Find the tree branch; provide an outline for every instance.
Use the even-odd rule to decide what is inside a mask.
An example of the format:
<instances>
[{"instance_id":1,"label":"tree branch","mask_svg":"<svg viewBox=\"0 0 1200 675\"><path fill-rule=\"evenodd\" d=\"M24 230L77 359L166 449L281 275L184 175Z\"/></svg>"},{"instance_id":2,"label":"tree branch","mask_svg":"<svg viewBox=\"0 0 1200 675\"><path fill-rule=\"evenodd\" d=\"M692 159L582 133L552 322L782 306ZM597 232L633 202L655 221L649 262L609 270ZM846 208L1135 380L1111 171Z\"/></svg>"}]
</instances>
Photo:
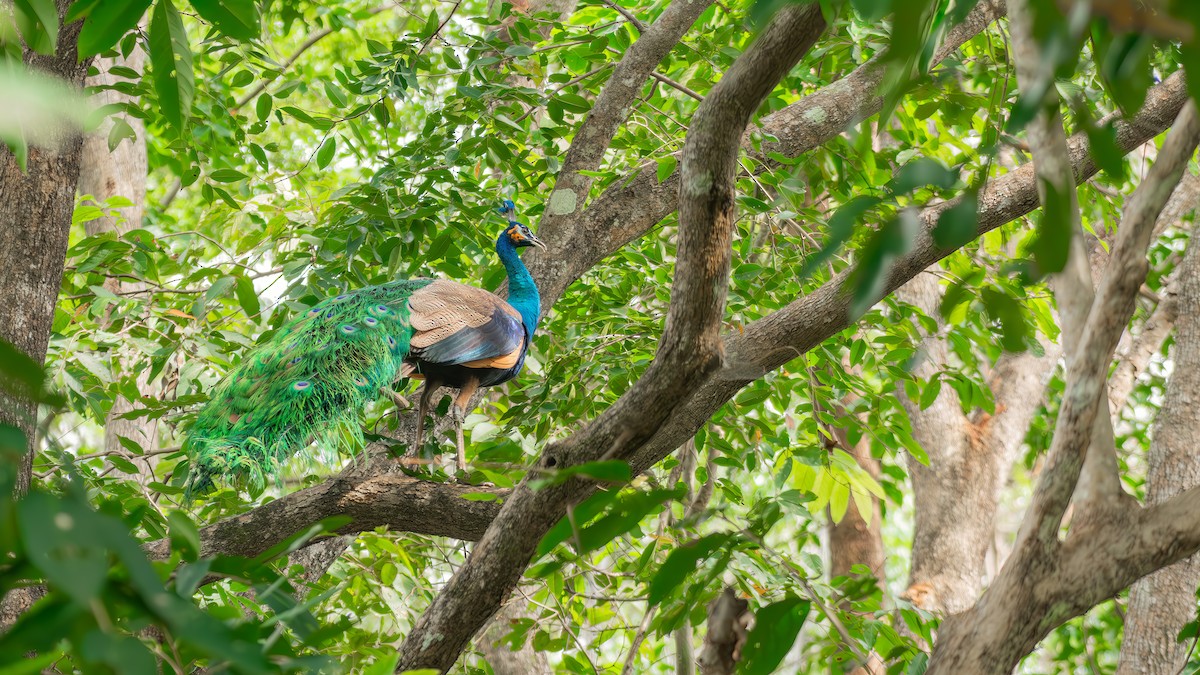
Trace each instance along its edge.
<instances>
[{"instance_id":1,"label":"tree branch","mask_svg":"<svg viewBox=\"0 0 1200 675\"><path fill-rule=\"evenodd\" d=\"M575 134L538 226L539 236L549 242L562 241L568 248L578 236L579 215L595 178L579 172L598 169L605 153L621 124L626 119L630 106L658 65L679 42L699 16L713 0L674 0L650 27L642 30L639 38L631 45L615 68L583 123ZM539 282L544 308L553 306L566 284L553 287L550 293L546 293L545 268L561 265L560 248L550 244L554 252L544 256L537 252L527 254L525 261Z\"/></svg>"},{"instance_id":2,"label":"tree branch","mask_svg":"<svg viewBox=\"0 0 1200 675\"><path fill-rule=\"evenodd\" d=\"M653 166L622 177L589 204L586 210L570 219L543 217L538 230L540 237L552 236L563 243L553 250L571 250L573 256L567 261L549 256L529 257L527 263L538 282L544 308L552 306L568 286L601 260L643 234L676 210L680 179L679 169L660 182ZM882 98L878 93L885 70L880 64L887 54L881 53L857 68L847 76L810 94L788 107L765 117L759 126L762 131L776 137L779 143L768 148L793 158L820 146L853 124L878 113L882 106ZM931 62L931 68L1003 14L1005 3L999 0L984 0L975 7L963 24L951 31Z\"/></svg>"},{"instance_id":3,"label":"tree branch","mask_svg":"<svg viewBox=\"0 0 1200 675\"><path fill-rule=\"evenodd\" d=\"M783 8L753 44L734 63L697 110L683 152L683 187L679 195L681 216L675 279L663 334L656 357L642 377L618 401L573 436L546 448L538 464L545 469L563 468L605 458L627 459L671 417L693 390L721 365L720 326L726 297L734 221L737 157L741 135L758 105L815 42L826 26L818 4ZM534 491L526 478L512 493L478 545L415 625L402 646L398 670L430 667L446 672L453 664L465 644L495 611L520 578L543 535L560 519L566 509L588 485L579 479Z\"/></svg>"},{"instance_id":4,"label":"tree branch","mask_svg":"<svg viewBox=\"0 0 1200 675\"><path fill-rule=\"evenodd\" d=\"M1128 202L1106 273L1098 289L1079 340L1080 346L1075 358L1067 361L1067 386L1044 472L1037 486L1017 540L1017 548L1036 539L1043 547L1056 544L1063 514L1079 479L1084 454L1092 435L1092 426L1101 401L1105 401L1106 380L1114 349L1129 320L1137 293L1149 269L1145 254L1157 218L1200 140L1200 127L1194 103L1189 103L1182 111L1149 173Z\"/></svg>"},{"instance_id":5,"label":"tree branch","mask_svg":"<svg viewBox=\"0 0 1200 675\"><path fill-rule=\"evenodd\" d=\"M225 555L256 556L324 519L337 515L348 515L353 521L336 531L340 534L351 534L386 527L393 530L445 536L472 541L478 540L499 511L499 503L510 491L501 489L425 481L398 474L387 474L359 478L337 477L271 502L250 511L207 526L200 530L202 556ZM164 560L170 556L170 541L164 538L146 545L144 549L152 559ZM466 495L493 495L492 501L467 500Z\"/></svg>"}]
</instances>

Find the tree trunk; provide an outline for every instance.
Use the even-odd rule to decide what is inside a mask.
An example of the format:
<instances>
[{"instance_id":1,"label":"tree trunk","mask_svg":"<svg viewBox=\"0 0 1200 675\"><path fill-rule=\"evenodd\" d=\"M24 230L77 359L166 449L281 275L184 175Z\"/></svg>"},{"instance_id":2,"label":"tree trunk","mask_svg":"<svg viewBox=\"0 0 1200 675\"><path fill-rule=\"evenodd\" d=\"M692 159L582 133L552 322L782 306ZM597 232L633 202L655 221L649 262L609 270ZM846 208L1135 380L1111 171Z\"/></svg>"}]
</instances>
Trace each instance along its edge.
<instances>
[{"instance_id":1,"label":"tree trunk","mask_svg":"<svg viewBox=\"0 0 1200 675\"><path fill-rule=\"evenodd\" d=\"M76 128L57 128L52 131L53 146L30 147L26 172L21 170L12 151L0 147L0 271L0 296L4 301L0 308L0 336L39 364L44 361L62 277L79 168L82 137ZM76 22L60 29L55 55L47 56L25 51L24 61L31 70L62 79L77 87L81 86L90 60L78 61L76 44L81 24ZM28 449L15 487L18 497L28 491L32 474L36 406L27 401L9 399L0 394L0 422L14 425L26 435ZM70 4L69 0L57 0L60 17Z\"/></svg>"},{"instance_id":2,"label":"tree trunk","mask_svg":"<svg viewBox=\"0 0 1200 675\"><path fill-rule=\"evenodd\" d=\"M78 191L80 195L90 195L101 203L114 196L126 197L133 204L120 208L120 217L103 217L84 224L89 237L104 232L124 233L141 227L145 209L148 164L144 123L138 118L121 113L106 119L100 127L86 136L83 143ZM120 417L134 408L133 403L121 395L114 401L105 421L105 452L124 452L120 439L125 438L137 443L147 454L158 448L159 437L157 421L146 418L126 419ZM87 79L87 86L109 85L122 80L109 73L114 66L128 67L140 73L144 69L145 53L136 47L128 58L99 59L96 64L99 72ZM135 138L123 140L110 151L108 138L116 118L122 120L134 130ZM158 457L152 454L143 458L128 456L129 460L139 463L140 474L132 477L145 483L153 478L153 467ZM134 98L113 90L102 90L93 97L96 105L135 102ZM121 373L130 370L139 359L132 346L127 346L118 357ZM113 292L141 290L142 284L134 282L124 283L111 277L104 285ZM145 395L153 392L147 377L150 369L140 368L136 383L138 391Z\"/></svg>"},{"instance_id":3,"label":"tree trunk","mask_svg":"<svg viewBox=\"0 0 1200 675\"><path fill-rule=\"evenodd\" d=\"M1196 402L1200 400L1200 244L1194 234L1178 274L1178 311L1172 355L1174 366L1152 436L1147 483L1147 504L1157 504L1200 483L1200 457L1195 453L1200 441L1200 420L1195 411ZM1132 588L1118 670L1118 675L1174 675L1182 670L1189 650L1188 645L1176 641L1177 632L1196 615L1196 589L1200 579L1200 558L1194 555L1138 581Z\"/></svg>"}]
</instances>

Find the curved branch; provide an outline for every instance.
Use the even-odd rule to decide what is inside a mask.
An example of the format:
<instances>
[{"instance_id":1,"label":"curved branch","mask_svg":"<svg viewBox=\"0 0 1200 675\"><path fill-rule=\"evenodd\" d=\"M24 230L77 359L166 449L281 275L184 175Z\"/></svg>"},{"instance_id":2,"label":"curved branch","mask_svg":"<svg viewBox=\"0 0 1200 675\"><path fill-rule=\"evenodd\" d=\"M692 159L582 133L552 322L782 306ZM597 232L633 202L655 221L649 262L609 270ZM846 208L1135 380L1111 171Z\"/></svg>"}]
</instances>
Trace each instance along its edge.
<instances>
[{"instance_id":1,"label":"curved branch","mask_svg":"<svg viewBox=\"0 0 1200 675\"><path fill-rule=\"evenodd\" d=\"M202 556L229 555L255 557L326 518L343 515L352 518L351 522L334 531L340 534L352 534L386 527L393 530L450 537L471 541L478 540L499 511L501 502L510 490L426 481L398 474L386 474L359 478L339 477L296 492L247 512L207 526L200 530ZM162 539L143 546L149 558L163 560L170 556L170 541ZM468 495L490 495L490 500L468 499Z\"/></svg>"}]
</instances>

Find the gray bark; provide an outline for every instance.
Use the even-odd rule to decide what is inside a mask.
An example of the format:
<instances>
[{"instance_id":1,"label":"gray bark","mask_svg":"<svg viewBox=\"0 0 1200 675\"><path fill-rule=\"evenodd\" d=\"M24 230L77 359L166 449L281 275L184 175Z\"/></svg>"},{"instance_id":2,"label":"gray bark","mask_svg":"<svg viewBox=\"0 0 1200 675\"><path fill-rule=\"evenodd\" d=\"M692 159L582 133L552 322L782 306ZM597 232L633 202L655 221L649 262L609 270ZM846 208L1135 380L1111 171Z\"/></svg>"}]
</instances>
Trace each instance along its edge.
<instances>
[{"instance_id":1,"label":"gray bark","mask_svg":"<svg viewBox=\"0 0 1200 675\"><path fill-rule=\"evenodd\" d=\"M76 183L78 179L82 136L76 128L57 128L50 132L51 145L29 148L27 171L21 171L13 154L6 147L0 148L0 267L4 272L0 277L0 336L39 364L44 361L64 266ZM25 51L24 62L31 70L64 80L77 88L82 85L90 59L78 60L76 45L81 23L61 26L54 56L48 56ZM22 496L31 485L36 407L27 400L13 400L0 393L0 422L17 426L27 437L27 452L17 480L16 493ZM71 3L66 0L57 0L60 17Z\"/></svg>"},{"instance_id":2,"label":"gray bark","mask_svg":"<svg viewBox=\"0 0 1200 675\"><path fill-rule=\"evenodd\" d=\"M1172 354L1174 369L1169 379L1163 405L1156 420L1150 449L1146 504L1160 504L1175 495L1200 484L1200 418L1195 411L1200 398L1200 243L1194 235L1178 273L1180 281L1177 288L1178 317ZM1118 670L1119 675L1174 675L1183 669L1189 647L1175 640L1179 630L1196 615L1196 589L1200 581L1200 560L1194 555L1137 581L1132 588Z\"/></svg>"}]
</instances>

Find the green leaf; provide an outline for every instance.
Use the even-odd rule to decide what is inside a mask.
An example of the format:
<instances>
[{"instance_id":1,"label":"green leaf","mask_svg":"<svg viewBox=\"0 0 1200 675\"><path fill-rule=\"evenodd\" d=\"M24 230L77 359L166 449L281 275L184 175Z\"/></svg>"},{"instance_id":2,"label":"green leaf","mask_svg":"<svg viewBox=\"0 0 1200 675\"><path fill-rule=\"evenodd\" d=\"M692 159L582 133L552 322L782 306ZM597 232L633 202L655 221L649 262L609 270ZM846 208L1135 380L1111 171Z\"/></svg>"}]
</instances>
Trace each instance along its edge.
<instances>
[{"instance_id":1,"label":"green leaf","mask_svg":"<svg viewBox=\"0 0 1200 675\"><path fill-rule=\"evenodd\" d=\"M1115 36L1110 40L1093 40L1093 44L1104 46L1097 55L1100 66L1099 71L1106 88L1126 116L1131 116L1139 110L1145 101L1147 91L1153 83L1153 72L1150 61L1153 51L1153 38L1143 33L1126 33ZM1092 32L1094 36L1101 31L1097 29Z\"/></svg>"},{"instance_id":2,"label":"green leaf","mask_svg":"<svg viewBox=\"0 0 1200 675\"><path fill-rule=\"evenodd\" d=\"M883 225L863 249L859 262L848 281L853 286L853 295L850 311L852 317L860 317L884 295L894 260L907 252L920 229L920 223L913 210L907 209Z\"/></svg>"},{"instance_id":3,"label":"green leaf","mask_svg":"<svg viewBox=\"0 0 1200 675\"><path fill-rule=\"evenodd\" d=\"M717 533L709 535L680 546L670 553L649 584L647 595L648 606L655 606L665 599L668 594L682 583L687 576L695 570L702 560L708 558L716 551L730 542L730 535Z\"/></svg>"},{"instance_id":4,"label":"green leaf","mask_svg":"<svg viewBox=\"0 0 1200 675\"><path fill-rule=\"evenodd\" d=\"M437 31L440 21L437 13L436 8L431 10L422 29L418 34L418 38L425 39L431 37Z\"/></svg>"},{"instance_id":5,"label":"green leaf","mask_svg":"<svg viewBox=\"0 0 1200 675\"><path fill-rule=\"evenodd\" d=\"M919 402L919 406L921 410L926 410L935 402L940 392L942 385L942 380L937 377L933 377L922 390Z\"/></svg>"},{"instance_id":6,"label":"green leaf","mask_svg":"<svg viewBox=\"0 0 1200 675\"><path fill-rule=\"evenodd\" d=\"M224 276L215 281L208 289L205 294L205 301L210 302L217 298L223 297L230 289L234 287L237 282L236 278L232 276Z\"/></svg>"},{"instance_id":7,"label":"green leaf","mask_svg":"<svg viewBox=\"0 0 1200 675\"><path fill-rule=\"evenodd\" d=\"M575 477L605 482L620 483L628 483L632 477L630 468L628 463L622 460L608 460L586 463L554 471L546 478L535 480L530 482L531 489L538 490L549 486L562 484Z\"/></svg>"},{"instance_id":8,"label":"green leaf","mask_svg":"<svg viewBox=\"0 0 1200 675\"><path fill-rule=\"evenodd\" d=\"M108 572L108 553L94 541L97 533L88 528L90 519L80 517L88 515L73 505L61 504L51 496L36 491L28 494L22 502L18 515L25 548L31 558L38 561L38 565L50 586L59 588L78 604L86 606L99 594Z\"/></svg>"},{"instance_id":9,"label":"green leaf","mask_svg":"<svg viewBox=\"0 0 1200 675\"><path fill-rule=\"evenodd\" d=\"M856 224L865 213L883 201L878 197L867 195L858 195L839 208L829 220L829 235L819 251L807 258L799 273L800 278L807 278L819 267L835 255L852 235Z\"/></svg>"},{"instance_id":10,"label":"green leaf","mask_svg":"<svg viewBox=\"0 0 1200 675\"><path fill-rule=\"evenodd\" d=\"M330 136L320 147L316 154L316 160L318 168L323 169L331 162L336 150L336 137Z\"/></svg>"},{"instance_id":11,"label":"green leaf","mask_svg":"<svg viewBox=\"0 0 1200 675\"><path fill-rule=\"evenodd\" d=\"M976 238L978 221L978 200L975 192L969 192L964 194L958 202L944 211L939 215L938 222L932 233L935 244L941 249L954 250L964 245Z\"/></svg>"},{"instance_id":12,"label":"green leaf","mask_svg":"<svg viewBox=\"0 0 1200 675\"><path fill-rule=\"evenodd\" d=\"M1053 274L1064 270L1069 254L1072 224L1072 217L1070 196L1061 193L1049 182L1041 181L1045 194L1045 202L1042 206L1038 223L1036 237L1030 247L1037 265L1037 272L1042 275Z\"/></svg>"},{"instance_id":13,"label":"green leaf","mask_svg":"<svg viewBox=\"0 0 1200 675\"><path fill-rule=\"evenodd\" d=\"M41 54L53 54L56 46L59 28L58 14L54 0L14 0L15 19L17 27L29 48Z\"/></svg>"},{"instance_id":14,"label":"green leaf","mask_svg":"<svg viewBox=\"0 0 1200 675\"><path fill-rule=\"evenodd\" d=\"M796 639L811 609L811 602L795 597L789 597L784 600L767 605L755 613L755 626L748 632L743 650L743 659L738 668L739 675L768 675L776 669L790 650Z\"/></svg>"},{"instance_id":15,"label":"green leaf","mask_svg":"<svg viewBox=\"0 0 1200 675\"><path fill-rule=\"evenodd\" d=\"M136 134L134 130L126 120L119 116L112 116L112 125L106 140L111 153L119 144L123 140L128 139L132 141L136 140Z\"/></svg>"},{"instance_id":16,"label":"green leaf","mask_svg":"<svg viewBox=\"0 0 1200 675\"><path fill-rule=\"evenodd\" d=\"M255 105L256 115L260 122L266 121L271 111L273 103L273 98L270 94L264 93L258 97Z\"/></svg>"},{"instance_id":17,"label":"green leaf","mask_svg":"<svg viewBox=\"0 0 1200 675\"><path fill-rule=\"evenodd\" d=\"M193 59L181 17L170 0L158 0L151 19L149 40L152 75L160 106L165 117L180 137L184 137L190 115L195 86L194 81Z\"/></svg>"},{"instance_id":18,"label":"green leaf","mask_svg":"<svg viewBox=\"0 0 1200 675\"><path fill-rule=\"evenodd\" d=\"M199 553L201 544L198 529L195 524L186 515L179 511L171 511L168 515L167 520L173 549L181 551L187 560L195 560Z\"/></svg>"},{"instance_id":19,"label":"green leaf","mask_svg":"<svg viewBox=\"0 0 1200 675\"><path fill-rule=\"evenodd\" d=\"M260 19L257 3L252 0L191 0L191 4L200 16L211 23L222 33L237 40L248 41L260 36Z\"/></svg>"},{"instance_id":20,"label":"green leaf","mask_svg":"<svg viewBox=\"0 0 1200 675\"><path fill-rule=\"evenodd\" d=\"M943 189L948 189L954 185L958 178L958 174L944 166L940 161L930 158L917 158L901 167L890 183L891 190L896 194L907 194L919 187L930 185Z\"/></svg>"},{"instance_id":21,"label":"green leaf","mask_svg":"<svg viewBox=\"0 0 1200 675\"><path fill-rule=\"evenodd\" d=\"M1029 337L1029 327L1025 319L1021 305L1009 295L992 288L984 288L982 294L983 304L989 316L1000 323L1000 332L1001 344L1006 351L1013 352L1021 352L1026 350Z\"/></svg>"},{"instance_id":22,"label":"green leaf","mask_svg":"<svg viewBox=\"0 0 1200 675\"><path fill-rule=\"evenodd\" d=\"M212 180L223 183L231 183L246 179L247 175L237 170L225 168L226 169L218 169L212 172L209 176Z\"/></svg>"},{"instance_id":23,"label":"green leaf","mask_svg":"<svg viewBox=\"0 0 1200 675\"><path fill-rule=\"evenodd\" d=\"M252 280L244 275L239 275L237 278L236 295L243 310L248 317L257 317L261 310L260 302Z\"/></svg>"},{"instance_id":24,"label":"green leaf","mask_svg":"<svg viewBox=\"0 0 1200 675\"><path fill-rule=\"evenodd\" d=\"M657 179L660 184L673 174L677 165L677 159L674 155L670 155L657 160L657 166L656 175Z\"/></svg>"},{"instance_id":25,"label":"green leaf","mask_svg":"<svg viewBox=\"0 0 1200 675\"><path fill-rule=\"evenodd\" d=\"M96 55L114 46L126 33L134 28L150 5L152 0L102 0L91 7L79 35L78 50L80 58ZM166 0L160 0L160 4Z\"/></svg>"}]
</instances>

